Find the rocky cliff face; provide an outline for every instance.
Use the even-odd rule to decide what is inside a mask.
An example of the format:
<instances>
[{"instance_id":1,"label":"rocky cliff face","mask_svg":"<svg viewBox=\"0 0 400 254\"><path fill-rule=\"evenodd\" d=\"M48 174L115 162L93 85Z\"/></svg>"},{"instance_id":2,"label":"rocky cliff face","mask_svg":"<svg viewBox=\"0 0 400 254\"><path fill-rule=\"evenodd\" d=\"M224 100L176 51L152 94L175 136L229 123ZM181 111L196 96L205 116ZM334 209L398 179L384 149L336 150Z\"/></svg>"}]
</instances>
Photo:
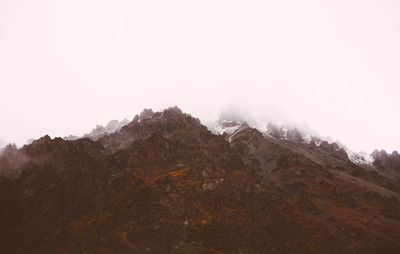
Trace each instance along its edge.
<instances>
[{"instance_id":1,"label":"rocky cliff face","mask_svg":"<svg viewBox=\"0 0 400 254\"><path fill-rule=\"evenodd\" d=\"M213 134L195 118L174 108L160 112L146 111L120 130L96 140L82 139L71 141L46 136L20 149L9 146L0 158L0 219L0 249L2 253L397 253L400 247L400 172L385 169L393 164L381 163L377 166L354 164L341 149L333 144L300 141L297 132L291 132L289 140L267 135L242 124L231 132L220 135Z\"/></svg>"},{"instance_id":2,"label":"rocky cliff face","mask_svg":"<svg viewBox=\"0 0 400 254\"><path fill-rule=\"evenodd\" d=\"M374 162L373 164L377 167L384 170L394 170L400 172L400 156L397 151L395 151L391 154L386 153L386 151L382 150L381 151L375 150L372 154L373 159L374 157Z\"/></svg>"}]
</instances>

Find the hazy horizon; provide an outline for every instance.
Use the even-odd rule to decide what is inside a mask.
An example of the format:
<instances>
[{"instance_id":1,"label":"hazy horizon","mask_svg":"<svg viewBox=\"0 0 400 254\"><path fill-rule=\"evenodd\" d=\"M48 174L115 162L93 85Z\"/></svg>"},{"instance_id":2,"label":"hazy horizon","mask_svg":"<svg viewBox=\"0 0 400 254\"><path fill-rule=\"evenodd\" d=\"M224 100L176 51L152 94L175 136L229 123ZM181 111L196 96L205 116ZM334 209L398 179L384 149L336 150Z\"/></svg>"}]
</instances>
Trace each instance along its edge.
<instances>
[{"instance_id":1,"label":"hazy horizon","mask_svg":"<svg viewBox=\"0 0 400 254\"><path fill-rule=\"evenodd\" d=\"M204 122L216 119L223 110L235 107L248 117L262 121L269 120L305 124L322 135L337 139L352 150L370 152L375 149L400 150L400 121L399 116L400 103L400 2L396 1L286 1L203 1L194 3L185 1L46 1L20 1L2 0L0 7L0 140L22 144L31 138L38 138L47 134L53 137L88 134L97 124L104 124L113 119L131 119L145 108L157 110L176 105Z\"/></svg>"}]
</instances>

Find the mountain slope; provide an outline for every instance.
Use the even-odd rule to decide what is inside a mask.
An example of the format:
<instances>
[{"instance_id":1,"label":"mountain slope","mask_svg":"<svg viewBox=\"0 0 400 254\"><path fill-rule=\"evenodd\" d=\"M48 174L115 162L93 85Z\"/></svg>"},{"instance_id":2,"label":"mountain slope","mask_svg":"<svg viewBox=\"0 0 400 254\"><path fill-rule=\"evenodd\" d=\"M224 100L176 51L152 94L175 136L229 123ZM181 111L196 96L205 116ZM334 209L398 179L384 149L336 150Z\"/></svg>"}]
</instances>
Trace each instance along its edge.
<instances>
[{"instance_id":1,"label":"mountain slope","mask_svg":"<svg viewBox=\"0 0 400 254\"><path fill-rule=\"evenodd\" d=\"M3 253L396 253L400 245L400 175L395 171L388 173L383 163L380 168L369 165L361 166L353 163L341 149L334 144L325 143L318 145L271 137L247 126L221 136L213 134L195 118L174 107L161 112L146 112L121 129L98 140L82 139L71 141L46 136L20 149L9 146L0 158L0 171L6 176L0 177L0 216L5 219L0 222L0 247Z\"/></svg>"}]
</instances>

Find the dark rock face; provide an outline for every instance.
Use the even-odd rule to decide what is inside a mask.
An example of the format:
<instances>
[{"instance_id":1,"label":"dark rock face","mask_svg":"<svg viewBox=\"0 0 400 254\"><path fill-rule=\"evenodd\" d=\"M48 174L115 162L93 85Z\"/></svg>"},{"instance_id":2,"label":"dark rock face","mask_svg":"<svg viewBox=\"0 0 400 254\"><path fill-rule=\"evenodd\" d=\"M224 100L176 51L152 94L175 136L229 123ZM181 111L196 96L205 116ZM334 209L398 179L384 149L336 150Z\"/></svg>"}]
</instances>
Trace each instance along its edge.
<instances>
[{"instance_id":1,"label":"dark rock face","mask_svg":"<svg viewBox=\"0 0 400 254\"><path fill-rule=\"evenodd\" d=\"M177 131L185 130L189 131L194 128L199 128L206 129L206 127L202 126L199 119L194 118L187 114L184 114L179 108L175 107L176 108L170 108L161 112L153 113L151 110L150 114L147 109L141 113L142 117L137 117L130 123L122 128L120 131L104 137L99 140L107 150L108 149L114 152L126 148L135 141L149 138L152 134L157 133L164 135L168 135Z\"/></svg>"},{"instance_id":2,"label":"dark rock face","mask_svg":"<svg viewBox=\"0 0 400 254\"><path fill-rule=\"evenodd\" d=\"M22 166L27 162L26 157L22 152L18 150L15 144L10 144L4 148L1 153L0 160L0 175L6 176L9 177L14 177L18 176L21 171Z\"/></svg>"},{"instance_id":3,"label":"dark rock face","mask_svg":"<svg viewBox=\"0 0 400 254\"><path fill-rule=\"evenodd\" d=\"M96 141L85 139L70 141L46 136L20 149L10 146L0 158L0 172L19 172L0 177L0 253L233 253L397 253L400 247L400 174L388 177L377 170L359 167L342 156L339 148L324 144L318 147L291 141L265 137L255 129L244 128L227 137L213 134L196 119L176 108L160 112L147 111L117 132L103 137Z\"/></svg>"},{"instance_id":4,"label":"dark rock face","mask_svg":"<svg viewBox=\"0 0 400 254\"><path fill-rule=\"evenodd\" d=\"M400 172L400 156L397 151L395 151L391 154L387 154L386 151L382 150L381 151L375 150L372 154L372 155L374 159L374 165L380 168L383 168L395 170L399 172Z\"/></svg>"}]
</instances>

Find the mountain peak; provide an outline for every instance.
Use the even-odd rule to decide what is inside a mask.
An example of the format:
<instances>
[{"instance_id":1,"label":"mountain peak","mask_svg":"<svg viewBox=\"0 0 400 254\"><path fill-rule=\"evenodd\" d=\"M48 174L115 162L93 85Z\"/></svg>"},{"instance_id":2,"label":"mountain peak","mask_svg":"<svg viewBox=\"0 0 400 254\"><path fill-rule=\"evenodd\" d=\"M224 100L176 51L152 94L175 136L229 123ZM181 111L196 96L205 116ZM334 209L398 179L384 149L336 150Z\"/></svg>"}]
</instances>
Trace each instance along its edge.
<instances>
[{"instance_id":1,"label":"mountain peak","mask_svg":"<svg viewBox=\"0 0 400 254\"><path fill-rule=\"evenodd\" d=\"M142 140L148 138L155 133L161 133L165 135L168 135L174 132L184 129L201 128L202 126L199 119L193 117L189 114L184 113L176 106L155 113L152 109L144 109L140 114L135 116L133 120L128 124L120 129L121 130L102 138L101 141L106 147L115 151L128 146L137 140Z\"/></svg>"},{"instance_id":2,"label":"mountain peak","mask_svg":"<svg viewBox=\"0 0 400 254\"><path fill-rule=\"evenodd\" d=\"M159 112L155 112L151 109L147 109L145 108L139 115L135 115L134 120L133 118L132 122L128 124L131 126L140 122L147 121L151 121L151 120L155 121L163 119L168 119L191 116L188 114L183 113L181 109L178 106L171 107Z\"/></svg>"}]
</instances>

